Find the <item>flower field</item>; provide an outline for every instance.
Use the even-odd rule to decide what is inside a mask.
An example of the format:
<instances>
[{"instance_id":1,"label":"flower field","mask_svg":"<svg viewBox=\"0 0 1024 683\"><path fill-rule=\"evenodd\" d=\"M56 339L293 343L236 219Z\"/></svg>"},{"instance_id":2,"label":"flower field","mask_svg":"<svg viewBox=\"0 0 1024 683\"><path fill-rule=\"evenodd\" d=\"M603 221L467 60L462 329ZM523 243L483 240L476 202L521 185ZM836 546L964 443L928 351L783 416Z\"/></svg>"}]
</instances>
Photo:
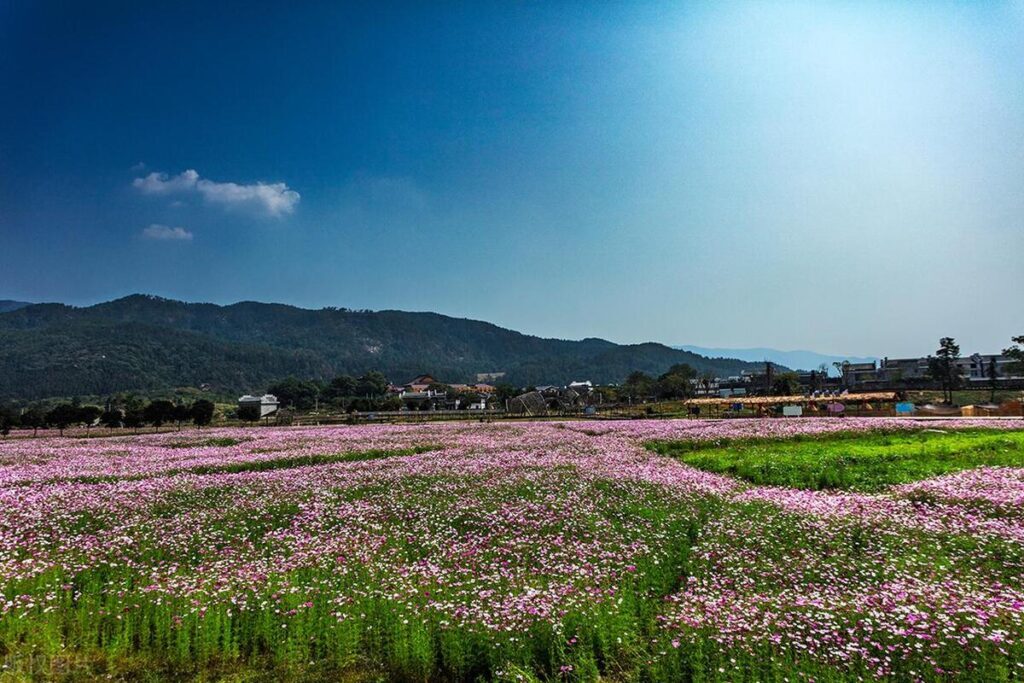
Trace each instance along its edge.
<instances>
[{"instance_id":1,"label":"flower field","mask_svg":"<svg viewBox=\"0 0 1024 683\"><path fill-rule=\"evenodd\" d=\"M1024 680L1024 450L1017 451L1020 421L943 421L941 429L998 428L1011 438L988 445L982 467L948 466L939 475L865 491L764 485L695 466L648 448L651 443L698 442L728 450L732 442L796 437L812 445L840 431L919 433L922 424L897 419L588 422L203 430L104 438L17 438L0 445L0 680L218 678L237 680L588 680L636 681Z\"/></svg>"}]
</instances>

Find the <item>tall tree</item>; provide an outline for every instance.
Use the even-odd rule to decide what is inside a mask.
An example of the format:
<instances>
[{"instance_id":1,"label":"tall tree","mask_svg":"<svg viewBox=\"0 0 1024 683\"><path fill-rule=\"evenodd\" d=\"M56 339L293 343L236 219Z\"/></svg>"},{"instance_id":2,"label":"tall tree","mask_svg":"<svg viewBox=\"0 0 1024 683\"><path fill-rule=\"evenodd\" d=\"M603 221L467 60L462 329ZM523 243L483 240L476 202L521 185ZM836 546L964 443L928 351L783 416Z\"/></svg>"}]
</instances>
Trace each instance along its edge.
<instances>
[{"instance_id":1,"label":"tall tree","mask_svg":"<svg viewBox=\"0 0 1024 683\"><path fill-rule=\"evenodd\" d=\"M75 423L78 417L78 408L70 403L62 403L53 407L46 415L46 423L51 426L57 427L62 437L64 429Z\"/></svg>"},{"instance_id":2,"label":"tall tree","mask_svg":"<svg viewBox=\"0 0 1024 683\"><path fill-rule=\"evenodd\" d=\"M654 386L654 391L660 399L682 399L691 395L693 386L691 380L696 379L696 371L690 366L686 364L675 364L659 377Z\"/></svg>"},{"instance_id":3,"label":"tall tree","mask_svg":"<svg viewBox=\"0 0 1024 683\"><path fill-rule=\"evenodd\" d=\"M96 406L88 405L78 406L77 411L76 422L85 425L88 432L92 425L98 420L102 413L102 409Z\"/></svg>"},{"instance_id":4,"label":"tall tree","mask_svg":"<svg viewBox=\"0 0 1024 683\"><path fill-rule=\"evenodd\" d=\"M205 399L198 399L192 405L190 409L191 418L194 424L198 427L209 425L213 419L215 411L215 406L213 402Z\"/></svg>"},{"instance_id":5,"label":"tall tree","mask_svg":"<svg viewBox=\"0 0 1024 683\"><path fill-rule=\"evenodd\" d=\"M778 396L792 396L800 393L800 389L799 376L794 372L786 372L777 375L772 385L772 394Z\"/></svg>"},{"instance_id":6,"label":"tall tree","mask_svg":"<svg viewBox=\"0 0 1024 683\"><path fill-rule=\"evenodd\" d=\"M12 404L10 405L0 405L0 435L5 437L10 433L11 429L21 424L21 416L20 411Z\"/></svg>"},{"instance_id":7,"label":"tall tree","mask_svg":"<svg viewBox=\"0 0 1024 683\"><path fill-rule=\"evenodd\" d=\"M345 399L356 396L357 383L355 378L349 375L341 375L332 379L328 386L324 389L323 396L324 400L329 401L334 404L342 406Z\"/></svg>"},{"instance_id":8,"label":"tall tree","mask_svg":"<svg viewBox=\"0 0 1024 683\"><path fill-rule=\"evenodd\" d=\"M133 429L137 433L139 428L145 423L144 406L133 403L130 407L126 407L124 414L123 423L125 427Z\"/></svg>"},{"instance_id":9,"label":"tall tree","mask_svg":"<svg viewBox=\"0 0 1024 683\"><path fill-rule=\"evenodd\" d=\"M111 430L119 428L124 424L124 414L119 408L110 408L102 413L100 417L100 423L104 426Z\"/></svg>"},{"instance_id":10,"label":"tall tree","mask_svg":"<svg viewBox=\"0 0 1024 683\"><path fill-rule=\"evenodd\" d=\"M990 358L986 371L990 389L990 404L995 404L995 396L998 385L998 372L995 358Z\"/></svg>"},{"instance_id":11,"label":"tall tree","mask_svg":"<svg viewBox=\"0 0 1024 683\"><path fill-rule=\"evenodd\" d=\"M642 400L647 398L653 394L655 381L652 377L641 371L633 371L627 378L622 387L624 393L632 400Z\"/></svg>"},{"instance_id":12,"label":"tall tree","mask_svg":"<svg viewBox=\"0 0 1024 683\"><path fill-rule=\"evenodd\" d=\"M957 362L960 357L960 348L952 337L942 337L939 343L940 347L934 356L928 356L928 372L930 377L939 384L943 392L943 401L949 404L953 404L953 391L959 387L962 379L959 366Z\"/></svg>"},{"instance_id":13,"label":"tall tree","mask_svg":"<svg viewBox=\"0 0 1024 683\"><path fill-rule=\"evenodd\" d=\"M384 395L387 391L389 383L385 375L378 371L370 371L361 376L357 379L356 394L363 397L376 398Z\"/></svg>"},{"instance_id":14,"label":"tall tree","mask_svg":"<svg viewBox=\"0 0 1024 683\"><path fill-rule=\"evenodd\" d=\"M175 406L171 401L160 399L150 403L143 409L143 419L154 426L158 432L161 426L174 418Z\"/></svg>"},{"instance_id":15,"label":"tall tree","mask_svg":"<svg viewBox=\"0 0 1024 683\"><path fill-rule=\"evenodd\" d=\"M180 430L182 422L189 420L191 417L191 407L183 403L178 403L173 406L172 417L178 430Z\"/></svg>"},{"instance_id":16,"label":"tall tree","mask_svg":"<svg viewBox=\"0 0 1024 683\"><path fill-rule=\"evenodd\" d=\"M36 436L39 428L46 426L46 413L40 405L31 405L22 415L21 420L23 426L33 429L33 436Z\"/></svg>"},{"instance_id":17,"label":"tall tree","mask_svg":"<svg viewBox=\"0 0 1024 683\"><path fill-rule=\"evenodd\" d=\"M321 383L311 380L301 380L294 377L289 377L268 387L267 392L277 397L281 406L300 411L312 410L317 404L321 391Z\"/></svg>"}]
</instances>

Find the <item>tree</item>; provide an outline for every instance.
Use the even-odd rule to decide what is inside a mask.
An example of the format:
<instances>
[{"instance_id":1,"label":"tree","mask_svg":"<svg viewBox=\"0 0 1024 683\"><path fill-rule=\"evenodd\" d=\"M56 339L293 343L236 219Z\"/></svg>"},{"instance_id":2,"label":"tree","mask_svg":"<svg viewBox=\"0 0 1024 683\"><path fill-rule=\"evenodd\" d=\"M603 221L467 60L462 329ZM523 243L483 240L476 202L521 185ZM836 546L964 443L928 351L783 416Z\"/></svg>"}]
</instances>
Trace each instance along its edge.
<instances>
[{"instance_id":1,"label":"tree","mask_svg":"<svg viewBox=\"0 0 1024 683\"><path fill-rule=\"evenodd\" d=\"M1024 374L1024 335L1011 337L1013 344L1002 352L1004 356L1007 356L1013 360L1007 369L1011 375Z\"/></svg>"},{"instance_id":2,"label":"tree","mask_svg":"<svg viewBox=\"0 0 1024 683\"><path fill-rule=\"evenodd\" d=\"M686 364L675 364L659 377L654 386L654 391L659 398L666 399L679 399L689 397L692 393L692 380L696 378L696 371L690 366Z\"/></svg>"},{"instance_id":3,"label":"tree","mask_svg":"<svg viewBox=\"0 0 1024 683\"><path fill-rule=\"evenodd\" d=\"M339 406L343 405L345 399L356 396L357 394L357 384L356 379L349 375L341 375L332 379L322 394L324 399Z\"/></svg>"},{"instance_id":4,"label":"tree","mask_svg":"<svg viewBox=\"0 0 1024 683\"><path fill-rule=\"evenodd\" d=\"M936 352L936 356L928 356L928 373L933 380L939 383L943 392L943 401L949 404L953 404L953 391L960 386L961 381L960 370L957 362L960 357L960 348L952 337L943 337L940 341L940 347Z\"/></svg>"},{"instance_id":5,"label":"tree","mask_svg":"<svg viewBox=\"0 0 1024 683\"><path fill-rule=\"evenodd\" d=\"M237 410L237 417L243 421L254 422L258 421L260 418L260 407L253 405L240 406Z\"/></svg>"},{"instance_id":6,"label":"tree","mask_svg":"<svg viewBox=\"0 0 1024 683\"><path fill-rule=\"evenodd\" d=\"M12 405L0 405L0 435L5 437L10 433L11 429L21 424L21 413Z\"/></svg>"},{"instance_id":7,"label":"tree","mask_svg":"<svg viewBox=\"0 0 1024 683\"><path fill-rule=\"evenodd\" d=\"M764 390L766 395L770 394L773 386L775 373L773 364L767 360L765 362L765 369Z\"/></svg>"},{"instance_id":8,"label":"tree","mask_svg":"<svg viewBox=\"0 0 1024 683\"><path fill-rule=\"evenodd\" d=\"M78 415L78 409L70 403L62 403L54 407L46 413L46 424L59 428L59 433L62 437L64 429L76 422Z\"/></svg>"},{"instance_id":9,"label":"tree","mask_svg":"<svg viewBox=\"0 0 1024 683\"><path fill-rule=\"evenodd\" d=\"M86 426L87 432L90 428L99 418L103 411L99 407L90 405L77 407L77 415L75 421Z\"/></svg>"},{"instance_id":10,"label":"tree","mask_svg":"<svg viewBox=\"0 0 1024 683\"><path fill-rule=\"evenodd\" d=\"M209 425L212 422L215 411L215 406L213 402L205 399L199 399L194 402L190 409L190 416L194 424L198 427Z\"/></svg>"},{"instance_id":11,"label":"tree","mask_svg":"<svg viewBox=\"0 0 1024 683\"><path fill-rule=\"evenodd\" d=\"M132 406L134 407L127 408L124 413L123 423L125 427L133 429L137 433L139 428L146 422L143 406Z\"/></svg>"},{"instance_id":12,"label":"tree","mask_svg":"<svg viewBox=\"0 0 1024 683\"><path fill-rule=\"evenodd\" d=\"M175 407L173 403L167 400L160 399L149 403L143 410L143 420L153 425L158 430L165 423L174 418L175 411Z\"/></svg>"},{"instance_id":13,"label":"tree","mask_svg":"<svg viewBox=\"0 0 1024 683\"><path fill-rule=\"evenodd\" d=\"M708 371L706 371L700 375L700 385L705 396L710 395L712 386L714 385L716 378L714 374Z\"/></svg>"},{"instance_id":14,"label":"tree","mask_svg":"<svg viewBox=\"0 0 1024 683\"><path fill-rule=\"evenodd\" d=\"M652 377L640 371L634 371L629 375L624 383L622 388L625 393L631 400L640 399L645 399L653 394L655 381Z\"/></svg>"},{"instance_id":15,"label":"tree","mask_svg":"<svg viewBox=\"0 0 1024 683\"><path fill-rule=\"evenodd\" d=\"M840 379L840 383L842 387L846 388L850 365L849 361L844 360L840 362L838 361L832 363L833 367L838 371Z\"/></svg>"},{"instance_id":16,"label":"tree","mask_svg":"<svg viewBox=\"0 0 1024 683\"><path fill-rule=\"evenodd\" d=\"M356 395L364 397L375 398L386 394L389 384L387 378L381 373L377 371L371 371L357 378Z\"/></svg>"},{"instance_id":17,"label":"tree","mask_svg":"<svg viewBox=\"0 0 1024 683\"><path fill-rule=\"evenodd\" d=\"M281 406L300 411L308 411L313 409L317 404L322 388L320 383L312 380L301 380L294 377L289 377L268 387L267 392L277 397Z\"/></svg>"},{"instance_id":18,"label":"tree","mask_svg":"<svg viewBox=\"0 0 1024 683\"><path fill-rule=\"evenodd\" d=\"M176 424L176 427L180 430L182 422L189 420L191 417L191 407L183 403L179 403L174 405L172 413L172 418Z\"/></svg>"},{"instance_id":19,"label":"tree","mask_svg":"<svg viewBox=\"0 0 1024 683\"><path fill-rule=\"evenodd\" d=\"M112 408L105 411L100 415L100 424L109 429L113 429L120 428L124 423L124 414L120 409Z\"/></svg>"},{"instance_id":20,"label":"tree","mask_svg":"<svg viewBox=\"0 0 1024 683\"><path fill-rule=\"evenodd\" d=\"M518 389L512 385L507 383L502 383L495 386L494 397L500 407L504 408L506 401L511 399L518 395L519 393Z\"/></svg>"},{"instance_id":21,"label":"tree","mask_svg":"<svg viewBox=\"0 0 1024 683\"><path fill-rule=\"evenodd\" d=\"M990 404L995 404L995 396L998 384L998 373L995 358L991 358L987 367L986 372L990 388Z\"/></svg>"},{"instance_id":22,"label":"tree","mask_svg":"<svg viewBox=\"0 0 1024 683\"><path fill-rule=\"evenodd\" d=\"M772 394L776 396L792 396L800 393L800 389L799 376L794 372L786 372L778 375L773 382L772 387Z\"/></svg>"},{"instance_id":23,"label":"tree","mask_svg":"<svg viewBox=\"0 0 1024 683\"><path fill-rule=\"evenodd\" d=\"M21 421L23 426L33 429L33 436L37 435L38 428L46 426L46 413L39 405L32 405L21 415Z\"/></svg>"}]
</instances>

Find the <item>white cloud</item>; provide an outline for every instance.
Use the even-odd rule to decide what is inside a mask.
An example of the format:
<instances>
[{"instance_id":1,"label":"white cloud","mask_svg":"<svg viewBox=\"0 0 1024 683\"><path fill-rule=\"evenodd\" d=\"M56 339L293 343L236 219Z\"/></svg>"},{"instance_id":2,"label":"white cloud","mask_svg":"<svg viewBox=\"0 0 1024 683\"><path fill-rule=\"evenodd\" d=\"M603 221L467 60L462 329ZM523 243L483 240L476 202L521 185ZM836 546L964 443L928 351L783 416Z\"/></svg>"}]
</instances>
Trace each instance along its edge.
<instances>
[{"instance_id":1,"label":"white cloud","mask_svg":"<svg viewBox=\"0 0 1024 683\"><path fill-rule=\"evenodd\" d=\"M166 194L189 191L194 189L200 176L195 170L189 169L174 177L170 177L165 173L154 172L144 177L134 178L132 185L145 194Z\"/></svg>"},{"instance_id":2,"label":"white cloud","mask_svg":"<svg viewBox=\"0 0 1024 683\"><path fill-rule=\"evenodd\" d=\"M284 183L270 183L258 182L250 184L240 184L232 182L219 182L201 178L196 170L189 169L175 176L169 176L165 173L154 172L144 177L134 178L132 185L144 194L157 195L175 194L196 192L209 203L230 207L249 208L275 217L293 212L295 205L302 199L299 193L291 189Z\"/></svg>"},{"instance_id":3,"label":"white cloud","mask_svg":"<svg viewBox=\"0 0 1024 683\"><path fill-rule=\"evenodd\" d=\"M194 235L189 231L182 227L172 227L160 224L152 224L142 230L142 237L146 239L161 241L191 241Z\"/></svg>"},{"instance_id":4,"label":"white cloud","mask_svg":"<svg viewBox=\"0 0 1024 683\"><path fill-rule=\"evenodd\" d=\"M288 188L285 183L268 184L260 182L246 185L242 185L231 182L218 182L202 179L197 182L196 188L208 202L234 206L252 206L274 216L292 212L300 199L299 193Z\"/></svg>"}]
</instances>

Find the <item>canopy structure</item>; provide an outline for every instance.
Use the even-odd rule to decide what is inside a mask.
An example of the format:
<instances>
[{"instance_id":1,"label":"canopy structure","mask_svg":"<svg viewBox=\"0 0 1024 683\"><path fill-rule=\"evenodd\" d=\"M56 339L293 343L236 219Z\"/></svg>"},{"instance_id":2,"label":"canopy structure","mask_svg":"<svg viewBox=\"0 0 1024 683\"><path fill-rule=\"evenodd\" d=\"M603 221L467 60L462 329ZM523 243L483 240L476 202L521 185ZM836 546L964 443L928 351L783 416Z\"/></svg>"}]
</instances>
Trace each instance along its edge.
<instances>
[{"instance_id":1,"label":"canopy structure","mask_svg":"<svg viewBox=\"0 0 1024 683\"><path fill-rule=\"evenodd\" d=\"M729 406L738 404L745 407L754 406L803 404L838 403L896 402L898 398L896 392L868 392L864 393L850 393L839 395L821 395L815 396L799 395L777 396L742 396L693 398L685 401L684 405L702 406L706 405Z\"/></svg>"}]
</instances>

